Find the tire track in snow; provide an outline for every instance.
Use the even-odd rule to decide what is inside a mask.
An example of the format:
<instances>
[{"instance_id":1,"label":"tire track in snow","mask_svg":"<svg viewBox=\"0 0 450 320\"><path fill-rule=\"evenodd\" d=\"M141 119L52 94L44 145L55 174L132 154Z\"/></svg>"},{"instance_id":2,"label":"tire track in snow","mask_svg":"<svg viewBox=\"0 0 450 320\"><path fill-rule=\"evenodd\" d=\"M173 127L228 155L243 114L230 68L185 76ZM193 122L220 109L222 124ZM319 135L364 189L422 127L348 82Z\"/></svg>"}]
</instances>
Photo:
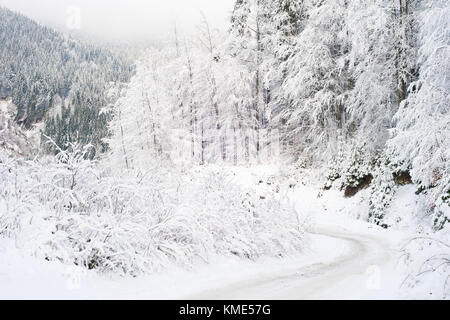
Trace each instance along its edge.
<instances>
[{"instance_id":1,"label":"tire track in snow","mask_svg":"<svg viewBox=\"0 0 450 320\"><path fill-rule=\"evenodd\" d=\"M372 265L381 266L389 262L393 256L392 252L387 242L380 236L357 233L336 227L328 226L322 226L311 232L312 239L319 240L322 236L333 240L337 245L324 254L324 258L302 264L295 268L282 269L274 274L256 274L248 279L235 282L222 287L208 290L195 295L189 299L224 299L228 300L267 299L293 299L297 300L304 299L332 298L345 299L349 289L348 283L351 283L351 294L353 298L362 298L371 291L367 286L367 272Z\"/></svg>"}]
</instances>

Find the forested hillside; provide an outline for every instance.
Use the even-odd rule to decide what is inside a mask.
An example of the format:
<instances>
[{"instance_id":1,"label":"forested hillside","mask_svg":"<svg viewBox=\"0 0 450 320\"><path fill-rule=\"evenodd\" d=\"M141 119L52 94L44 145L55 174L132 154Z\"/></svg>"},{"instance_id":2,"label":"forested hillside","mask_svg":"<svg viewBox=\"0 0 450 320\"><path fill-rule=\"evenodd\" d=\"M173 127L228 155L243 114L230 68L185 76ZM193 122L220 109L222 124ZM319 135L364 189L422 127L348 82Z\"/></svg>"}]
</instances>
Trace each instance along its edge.
<instances>
[{"instance_id":1,"label":"forested hillside","mask_svg":"<svg viewBox=\"0 0 450 320\"><path fill-rule=\"evenodd\" d=\"M262 163L281 160L273 157L280 148L283 162L298 162L301 166L329 167L324 189L336 188L351 196L370 185L372 191L370 220L384 226L384 214L397 187L406 183L416 183L418 192L426 195L429 215L438 230L447 222L450 190L449 146L450 126L449 82L448 78L450 63L448 14L450 9L448 1L334 0L325 1L305 0L240 0L235 3L229 34L225 37L215 32L205 19L200 25L198 37L189 42L182 41L175 36L166 49L151 50L139 62L138 70L125 97L120 100L112 126L116 139L110 143L124 166L145 165L148 158L159 154L176 160L180 158L179 147L184 146L184 160L198 164L223 162L228 163Z\"/></svg>"},{"instance_id":2,"label":"forested hillside","mask_svg":"<svg viewBox=\"0 0 450 320\"><path fill-rule=\"evenodd\" d=\"M91 143L96 146L97 152L104 152L107 147L101 140L108 135L107 128L108 116L99 112L109 104L108 91L111 86L128 81L133 71L131 64L127 59L106 49L72 39L66 36L5 8L0 8L0 98L11 98L18 110L14 120L26 129L30 129L37 122L45 121L45 134L53 138L63 149L71 142Z\"/></svg>"}]
</instances>

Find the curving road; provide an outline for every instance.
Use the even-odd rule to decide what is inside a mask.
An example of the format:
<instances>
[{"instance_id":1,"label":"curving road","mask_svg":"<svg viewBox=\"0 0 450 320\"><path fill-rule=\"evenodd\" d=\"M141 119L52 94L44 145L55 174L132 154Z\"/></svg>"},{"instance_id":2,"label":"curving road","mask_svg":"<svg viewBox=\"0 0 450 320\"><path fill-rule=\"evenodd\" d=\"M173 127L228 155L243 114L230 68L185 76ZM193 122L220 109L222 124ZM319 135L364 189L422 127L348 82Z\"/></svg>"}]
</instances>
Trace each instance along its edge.
<instances>
[{"instance_id":1,"label":"curving road","mask_svg":"<svg viewBox=\"0 0 450 320\"><path fill-rule=\"evenodd\" d=\"M303 261L298 266L281 269L275 273L256 273L250 278L225 285L227 286L206 290L188 298L191 299L210 299L243 300L256 299L261 300L293 299L297 300L304 299L362 299L376 296L383 290L383 267L392 262L396 254L390 247L389 242L385 240L382 234L378 235L371 233L360 233L348 230L341 227L327 225L318 227L311 231L312 242L316 243L318 256L307 262Z\"/></svg>"}]
</instances>

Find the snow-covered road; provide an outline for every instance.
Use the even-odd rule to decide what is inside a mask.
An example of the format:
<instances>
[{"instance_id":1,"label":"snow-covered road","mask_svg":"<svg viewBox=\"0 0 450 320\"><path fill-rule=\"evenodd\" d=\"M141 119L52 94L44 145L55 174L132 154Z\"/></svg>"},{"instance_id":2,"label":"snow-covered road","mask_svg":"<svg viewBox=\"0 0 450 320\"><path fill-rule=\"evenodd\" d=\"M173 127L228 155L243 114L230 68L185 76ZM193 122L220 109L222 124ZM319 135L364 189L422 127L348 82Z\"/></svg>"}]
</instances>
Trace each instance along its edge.
<instances>
[{"instance_id":1,"label":"snow-covered road","mask_svg":"<svg viewBox=\"0 0 450 320\"><path fill-rule=\"evenodd\" d=\"M275 271L255 273L248 279L235 282L225 286L204 291L186 298L191 299L308 299L391 298L395 297L397 281L392 281L393 275L393 269L398 253L392 248L393 244L386 238L386 234L373 229L366 233L356 232L348 228L342 227L342 223L335 224L329 222L325 224L321 223L312 231L313 258L300 262L298 266L290 266Z\"/></svg>"},{"instance_id":2,"label":"snow-covered road","mask_svg":"<svg viewBox=\"0 0 450 320\"><path fill-rule=\"evenodd\" d=\"M112 278L101 276L93 272L86 273L79 270L65 268L56 263L50 264L17 254L4 252L0 257L0 299L184 299L188 300L209 299L260 299L264 300L293 299L394 299L402 298L399 288L404 277L396 267L399 253L396 249L403 240L403 234L381 229L370 224L333 214L316 214L309 232L309 240L304 249L298 256L280 259L262 259L256 263L232 258L219 257L210 264L187 270L174 269L160 274L136 278Z\"/></svg>"}]
</instances>

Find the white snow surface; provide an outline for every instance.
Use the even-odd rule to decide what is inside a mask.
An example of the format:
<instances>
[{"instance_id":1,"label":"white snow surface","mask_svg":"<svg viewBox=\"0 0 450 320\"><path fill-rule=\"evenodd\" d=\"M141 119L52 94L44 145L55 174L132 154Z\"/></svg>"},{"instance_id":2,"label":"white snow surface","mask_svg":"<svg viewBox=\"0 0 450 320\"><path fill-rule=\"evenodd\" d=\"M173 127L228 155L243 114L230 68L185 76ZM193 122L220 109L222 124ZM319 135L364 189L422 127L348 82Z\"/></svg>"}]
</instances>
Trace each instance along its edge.
<instances>
[{"instance_id":1,"label":"white snow surface","mask_svg":"<svg viewBox=\"0 0 450 320\"><path fill-rule=\"evenodd\" d=\"M105 275L72 266L67 266L57 262L48 262L24 255L11 240L0 242L0 299L288 299L439 299L444 298L426 289L431 287L438 288L443 283L431 283L437 279L430 278L428 288L416 287L413 291L404 287L405 266L401 259L400 249L413 234L407 227L386 230L356 219L366 215L364 207L359 205L364 192L351 199L344 199L342 195L334 191L326 192L318 198L317 188L300 184L294 189L289 189L288 184L266 183L276 174L280 173L278 167L260 167L255 169L235 168L236 180L244 185L260 184L261 194L275 188L280 196L284 196L295 205L297 212L310 221L308 242L305 250L297 255L286 258L260 258L256 262L244 261L238 258L217 256L211 259L209 264L196 265L189 269L173 268L156 274L134 278ZM400 212L401 208L410 211L412 197L406 186L403 192L399 192L392 209ZM407 216L405 212L399 214Z\"/></svg>"},{"instance_id":2,"label":"white snow surface","mask_svg":"<svg viewBox=\"0 0 450 320\"><path fill-rule=\"evenodd\" d=\"M300 299L329 298L333 299L398 298L398 273L395 269L395 246L400 236L374 229L363 223L353 222L347 218L337 216L330 220L319 218L317 226L310 231L314 233L308 250L298 256L285 259L262 259L255 263L229 258L216 258L212 264L198 267L188 271L176 269L150 276L135 278L114 278L102 276L74 267L69 267L56 263L49 263L22 256L15 249L2 250L1 254L0 281L0 299ZM376 283L371 285L371 276Z\"/></svg>"}]
</instances>

